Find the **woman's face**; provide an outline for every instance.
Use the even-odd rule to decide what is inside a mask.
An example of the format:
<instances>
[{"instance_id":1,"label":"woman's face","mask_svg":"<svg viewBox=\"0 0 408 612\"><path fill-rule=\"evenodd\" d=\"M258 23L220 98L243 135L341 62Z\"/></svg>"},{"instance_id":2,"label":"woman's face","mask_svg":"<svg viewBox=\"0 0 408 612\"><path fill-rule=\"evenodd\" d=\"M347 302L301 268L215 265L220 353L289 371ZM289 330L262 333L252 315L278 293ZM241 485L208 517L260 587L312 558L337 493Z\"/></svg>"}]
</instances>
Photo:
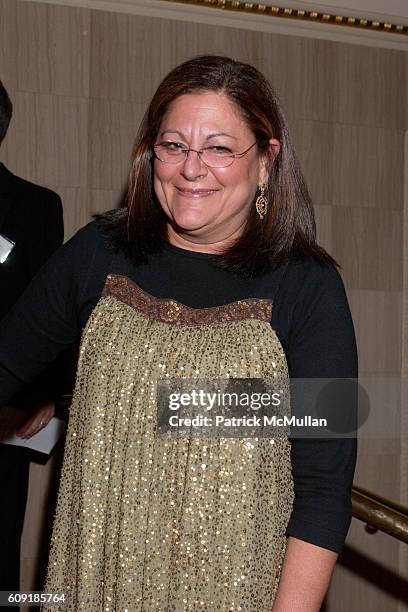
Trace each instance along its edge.
<instances>
[{"instance_id":1,"label":"woman's face","mask_svg":"<svg viewBox=\"0 0 408 612\"><path fill-rule=\"evenodd\" d=\"M168 218L169 242L183 247L210 252L216 252L238 237L242 230L255 197L258 185L267 179L266 159L261 159L254 145L243 158L236 158L230 166L223 168L213 168L206 166L195 152L191 152L177 164L170 164L154 159L154 189L160 203ZM173 102L160 127L156 142L171 141L196 150L208 147L226 147L236 154L249 148L255 141L254 135L241 117L235 104L223 93L209 92L182 95Z\"/></svg>"}]
</instances>

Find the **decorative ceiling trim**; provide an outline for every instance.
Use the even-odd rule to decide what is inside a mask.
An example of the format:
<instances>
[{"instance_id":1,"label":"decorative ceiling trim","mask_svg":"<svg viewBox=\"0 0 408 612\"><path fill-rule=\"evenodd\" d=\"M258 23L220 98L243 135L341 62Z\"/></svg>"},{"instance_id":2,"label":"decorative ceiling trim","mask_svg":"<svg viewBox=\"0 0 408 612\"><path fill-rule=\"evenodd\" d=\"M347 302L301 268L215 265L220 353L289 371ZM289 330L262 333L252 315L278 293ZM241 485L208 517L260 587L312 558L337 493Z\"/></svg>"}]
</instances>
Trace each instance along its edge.
<instances>
[{"instance_id":1,"label":"decorative ceiling trim","mask_svg":"<svg viewBox=\"0 0 408 612\"><path fill-rule=\"evenodd\" d=\"M389 23L370 19L333 14L322 12L302 10L293 8L272 6L261 3L248 2L240 0L160 0L163 2L173 2L196 6L200 6L227 11L241 12L251 14L263 15L270 17L297 20L303 20L332 25L357 28L374 31L378 31L408 36L408 26L401 24Z\"/></svg>"},{"instance_id":2,"label":"decorative ceiling trim","mask_svg":"<svg viewBox=\"0 0 408 612\"><path fill-rule=\"evenodd\" d=\"M66 6L123 14L128 14L193 23L199 23L231 28L332 41L341 43L393 49L403 51L408 51L408 26L404 24L390 23L375 20L373 16L367 14L366 18L353 16L345 16L314 11L308 11L296 8L275 7L259 3L247 2L243 0L18 0L24 2Z\"/></svg>"}]
</instances>

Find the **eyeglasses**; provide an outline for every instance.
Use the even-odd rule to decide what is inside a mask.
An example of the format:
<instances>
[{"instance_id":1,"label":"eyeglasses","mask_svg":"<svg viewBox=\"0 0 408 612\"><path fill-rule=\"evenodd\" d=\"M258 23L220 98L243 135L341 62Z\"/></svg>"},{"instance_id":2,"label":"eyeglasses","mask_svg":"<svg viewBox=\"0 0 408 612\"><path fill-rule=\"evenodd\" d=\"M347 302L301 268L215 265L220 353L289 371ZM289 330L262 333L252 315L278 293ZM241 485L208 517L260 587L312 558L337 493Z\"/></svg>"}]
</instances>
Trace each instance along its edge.
<instances>
[{"instance_id":1,"label":"eyeglasses","mask_svg":"<svg viewBox=\"0 0 408 612\"><path fill-rule=\"evenodd\" d=\"M221 146L215 146L207 147L201 150L197 150L189 148L177 142L166 141L157 144L153 146L154 153L157 159L164 163L171 164L179 164L187 159L189 152L196 152L203 163L207 166L213 168L217 168L228 167L233 163L235 159L243 156L258 143L256 141L244 151L240 153L233 153L229 148Z\"/></svg>"}]
</instances>

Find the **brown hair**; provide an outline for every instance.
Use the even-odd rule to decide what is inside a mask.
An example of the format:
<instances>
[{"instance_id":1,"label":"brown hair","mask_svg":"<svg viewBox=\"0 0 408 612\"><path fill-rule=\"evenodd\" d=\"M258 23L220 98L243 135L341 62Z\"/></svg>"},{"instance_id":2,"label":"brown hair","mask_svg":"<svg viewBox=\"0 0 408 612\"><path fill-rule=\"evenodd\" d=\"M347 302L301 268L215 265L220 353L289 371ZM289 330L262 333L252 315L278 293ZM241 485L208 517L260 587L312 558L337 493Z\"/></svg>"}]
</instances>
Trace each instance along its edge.
<instances>
[{"instance_id":1,"label":"brown hair","mask_svg":"<svg viewBox=\"0 0 408 612\"><path fill-rule=\"evenodd\" d=\"M106 220L113 231L114 242L135 264L145 261L148 254L160 251L167 240L167 219L155 195L153 187L153 162L152 147L155 142L161 123L171 103L181 95L203 91L223 92L237 106L256 139L259 154L268 154L270 137L278 139L281 147L278 156L271 162L267 188L268 210L266 217L261 221L252 205L243 233L237 241L217 259L218 265L226 269L246 275L252 275L267 271L287 258L290 253L311 256L322 262L336 263L316 242L314 213L310 197L288 133L288 127L279 102L268 81L258 70L251 66L226 57L206 55L194 58L180 65L170 72L160 84L150 103L139 129L133 152L127 200L127 213Z\"/></svg>"}]
</instances>

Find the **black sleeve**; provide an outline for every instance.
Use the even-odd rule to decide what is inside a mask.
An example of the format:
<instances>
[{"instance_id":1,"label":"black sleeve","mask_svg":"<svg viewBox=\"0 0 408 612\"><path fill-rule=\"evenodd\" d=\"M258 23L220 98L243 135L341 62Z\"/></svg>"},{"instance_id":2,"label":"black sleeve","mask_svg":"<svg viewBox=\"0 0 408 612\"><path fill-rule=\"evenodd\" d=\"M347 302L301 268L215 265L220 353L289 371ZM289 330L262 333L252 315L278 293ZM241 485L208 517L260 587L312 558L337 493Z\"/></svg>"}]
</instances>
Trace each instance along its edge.
<instances>
[{"instance_id":1,"label":"black sleeve","mask_svg":"<svg viewBox=\"0 0 408 612\"><path fill-rule=\"evenodd\" d=\"M65 348L77 340L91 310L99 297L96 293L101 290L104 270L98 268L96 264L98 251L103 248L95 233L94 224L90 224L81 230L67 243L55 252L42 268L12 309L0 322L0 405L4 405L28 383L32 381ZM88 279L93 281L89 287Z\"/></svg>"},{"instance_id":2,"label":"black sleeve","mask_svg":"<svg viewBox=\"0 0 408 612\"><path fill-rule=\"evenodd\" d=\"M342 280L334 267L310 262L306 265L295 267L296 272L292 274L291 287L288 294L292 296L292 308L288 304L285 315L287 319L286 348L290 378L357 378L357 352L353 325ZM286 534L336 552L340 552L348 531L351 519L351 493L356 457L356 439L305 439L293 438L292 443L292 465L295 493L293 510Z\"/></svg>"}]
</instances>

